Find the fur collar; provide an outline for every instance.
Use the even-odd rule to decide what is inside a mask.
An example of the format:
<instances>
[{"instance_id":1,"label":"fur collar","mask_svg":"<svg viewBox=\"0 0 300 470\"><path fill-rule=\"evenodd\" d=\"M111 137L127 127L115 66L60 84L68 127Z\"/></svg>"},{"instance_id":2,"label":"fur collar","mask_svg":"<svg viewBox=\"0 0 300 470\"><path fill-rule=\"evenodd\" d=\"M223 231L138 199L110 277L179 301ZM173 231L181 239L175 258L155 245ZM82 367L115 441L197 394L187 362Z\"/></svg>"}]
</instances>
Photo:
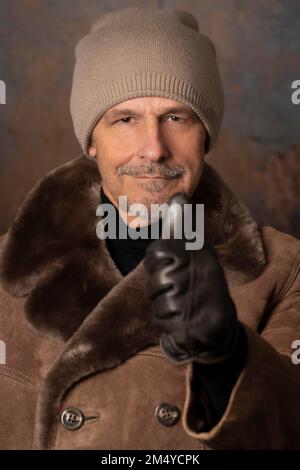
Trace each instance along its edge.
<instances>
[{"instance_id":1,"label":"fur collar","mask_svg":"<svg viewBox=\"0 0 300 470\"><path fill-rule=\"evenodd\" d=\"M159 339L148 323L150 306L146 293L146 278L142 262L124 278L109 255L105 242L96 237L96 209L99 204L101 181L96 163L82 155L56 168L40 180L29 193L19 210L2 244L0 263L0 281L3 287L15 296L26 296L25 313L30 323L43 334L66 343L57 361L50 369L42 385L37 414L37 429L36 444L38 448L47 448L51 420L56 416L65 391L83 377L98 371L114 367L132 355L150 345L158 344ZM213 168L206 163L203 174L193 200L205 204L205 240L215 247L230 286L242 284L256 278L264 268L266 259L259 228L247 210L233 194Z\"/></svg>"}]
</instances>

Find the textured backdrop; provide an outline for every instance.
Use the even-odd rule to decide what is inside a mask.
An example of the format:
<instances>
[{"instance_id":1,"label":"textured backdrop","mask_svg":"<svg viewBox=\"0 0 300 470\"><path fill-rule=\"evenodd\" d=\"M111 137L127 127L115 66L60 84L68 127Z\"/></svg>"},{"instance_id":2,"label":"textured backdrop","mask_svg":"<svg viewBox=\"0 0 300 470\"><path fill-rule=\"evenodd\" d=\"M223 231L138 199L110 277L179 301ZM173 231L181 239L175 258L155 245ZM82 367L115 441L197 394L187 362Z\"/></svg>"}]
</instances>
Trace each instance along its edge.
<instances>
[{"instance_id":1,"label":"textured backdrop","mask_svg":"<svg viewBox=\"0 0 300 470\"><path fill-rule=\"evenodd\" d=\"M6 231L25 195L35 182L48 171L80 154L80 149L74 136L69 109L70 88L74 63L74 47L79 38L86 34L96 17L105 11L137 5L165 8L180 8L190 11L196 16L201 30L210 36L215 43L225 90L226 110L222 133L215 148L206 159L218 170L240 198L248 207L259 223L271 225L300 237L300 106L291 103L291 85L294 80L300 80L300 2L296 0L171 0L157 1L41 0L0 0L0 79L6 82L6 105L0 105L0 157L1 161L0 188L0 234Z\"/></svg>"}]
</instances>

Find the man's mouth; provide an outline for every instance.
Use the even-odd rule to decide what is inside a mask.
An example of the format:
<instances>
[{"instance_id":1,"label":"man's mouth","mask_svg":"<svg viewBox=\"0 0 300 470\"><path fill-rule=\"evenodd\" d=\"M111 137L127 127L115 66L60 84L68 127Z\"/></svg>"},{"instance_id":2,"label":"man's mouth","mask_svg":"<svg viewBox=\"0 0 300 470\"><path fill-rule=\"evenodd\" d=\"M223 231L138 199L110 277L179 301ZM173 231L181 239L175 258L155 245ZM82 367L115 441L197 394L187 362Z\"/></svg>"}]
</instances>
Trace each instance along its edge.
<instances>
[{"instance_id":1,"label":"man's mouth","mask_svg":"<svg viewBox=\"0 0 300 470\"><path fill-rule=\"evenodd\" d=\"M173 179L169 177L167 178L168 177L157 176L136 176L136 178L141 179Z\"/></svg>"}]
</instances>

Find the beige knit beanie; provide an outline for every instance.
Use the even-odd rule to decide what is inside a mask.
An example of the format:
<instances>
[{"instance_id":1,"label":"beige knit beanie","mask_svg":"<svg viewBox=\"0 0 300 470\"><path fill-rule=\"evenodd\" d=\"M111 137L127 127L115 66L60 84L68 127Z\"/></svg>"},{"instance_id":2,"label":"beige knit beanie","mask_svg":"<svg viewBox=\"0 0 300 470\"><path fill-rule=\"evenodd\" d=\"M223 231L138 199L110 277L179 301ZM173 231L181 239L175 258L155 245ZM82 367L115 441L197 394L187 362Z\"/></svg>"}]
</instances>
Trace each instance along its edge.
<instances>
[{"instance_id":1,"label":"beige knit beanie","mask_svg":"<svg viewBox=\"0 0 300 470\"><path fill-rule=\"evenodd\" d=\"M157 96L173 99L191 107L199 117L208 131L209 139L206 151L210 150L218 135L224 111L224 97L214 47L210 39L199 32L196 18L190 13L182 10L166 9L153 9L137 7L131 7L106 13L99 17L92 27L91 31L78 42L75 49L76 60L70 102L70 107L75 133L85 155L89 158L88 151L89 141L92 131L101 117L109 108L124 101L138 97Z\"/></svg>"}]
</instances>

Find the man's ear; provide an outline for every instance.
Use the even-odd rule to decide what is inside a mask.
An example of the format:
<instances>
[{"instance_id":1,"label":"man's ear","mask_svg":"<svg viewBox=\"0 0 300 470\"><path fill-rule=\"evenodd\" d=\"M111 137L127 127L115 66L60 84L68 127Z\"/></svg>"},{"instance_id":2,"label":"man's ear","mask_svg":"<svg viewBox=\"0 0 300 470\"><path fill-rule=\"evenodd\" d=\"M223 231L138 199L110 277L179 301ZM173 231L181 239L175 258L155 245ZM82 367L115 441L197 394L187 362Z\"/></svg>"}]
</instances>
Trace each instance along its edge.
<instances>
[{"instance_id":1,"label":"man's ear","mask_svg":"<svg viewBox=\"0 0 300 470\"><path fill-rule=\"evenodd\" d=\"M206 155L209 151L210 141L210 137L208 132L206 128L204 128L205 132L204 143L204 151Z\"/></svg>"},{"instance_id":2,"label":"man's ear","mask_svg":"<svg viewBox=\"0 0 300 470\"><path fill-rule=\"evenodd\" d=\"M96 157L97 152L95 143L92 137L91 136L89 145L88 150L88 152L90 157Z\"/></svg>"}]
</instances>

